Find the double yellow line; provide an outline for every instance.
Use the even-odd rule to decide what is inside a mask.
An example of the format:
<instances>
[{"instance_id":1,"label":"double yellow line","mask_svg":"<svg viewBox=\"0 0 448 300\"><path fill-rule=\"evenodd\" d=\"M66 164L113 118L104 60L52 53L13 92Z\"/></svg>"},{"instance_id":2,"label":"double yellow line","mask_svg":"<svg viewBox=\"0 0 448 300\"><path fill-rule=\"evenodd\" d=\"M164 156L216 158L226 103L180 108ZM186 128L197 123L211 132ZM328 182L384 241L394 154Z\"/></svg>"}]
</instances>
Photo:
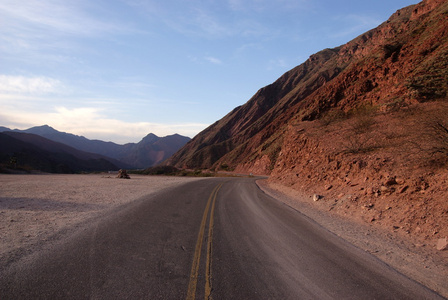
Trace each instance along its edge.
<instances>
[{"instance_id":1,"label":"double yellow line","mask_svg":"<svg viewBox=\"0 0 448 300\"><path fill-rule=\"evenodd\" d=\"M205 299L210 299L211 292L212 288L211 283L211 272L212 242L214 219L214 211L217 194L222 185L220 184L215 187L213 191L209 197L206 207L204 211L196 245L195 250L190 276L190 278L187 295L187 300L194 300L196 292L198 277L199 268L201 253L207 218L210 209L210 216L209 220L206 259L205 282Z\"/></svg>"}]
</instances>

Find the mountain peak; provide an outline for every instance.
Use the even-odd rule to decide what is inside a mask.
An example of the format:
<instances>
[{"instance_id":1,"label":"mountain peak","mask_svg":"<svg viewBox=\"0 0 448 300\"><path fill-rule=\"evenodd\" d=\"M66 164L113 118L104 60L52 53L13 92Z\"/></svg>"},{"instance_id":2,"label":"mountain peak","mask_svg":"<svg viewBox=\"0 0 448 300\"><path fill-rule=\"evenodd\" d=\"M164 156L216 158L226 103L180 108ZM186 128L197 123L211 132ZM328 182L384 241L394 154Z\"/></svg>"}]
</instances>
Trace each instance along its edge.
<instances>
[{"instance_id":1,"label":"mountain peak","mask_svg":"<svg viewBox=\"0 0 448 300\"><path fill-rule=\"evenodd\" d=\"M150 133L144 137L140 142L141 143L146 143L144 144L148 143L150 144L155 142L160 139L158 136L152 133Z\"/></svg>"},{"instance_id":2,"label":"mountain peak","mask_svg":"<svg viewBox=\"0 0 448 300\"><path fill-rule=\"evenodd\" d=\"M55 130L54 128L46 124L45 125L37 126L31 128L35 128L38 129L38 128L42 129L46 129Z\"/></svg>"},{"instance_id":3,"label":"mountain peak","mask_svg":"<svg viewBox=\"0 0 448 300\"><path fill-rule=\"evenodd\" d=\"M45 125L40 126L36 126L25 130L25 132L30 133L41 135L43 134L47 134L58 133L58 131L50 126L45 124Z\"/></svg>"}]
</instances>

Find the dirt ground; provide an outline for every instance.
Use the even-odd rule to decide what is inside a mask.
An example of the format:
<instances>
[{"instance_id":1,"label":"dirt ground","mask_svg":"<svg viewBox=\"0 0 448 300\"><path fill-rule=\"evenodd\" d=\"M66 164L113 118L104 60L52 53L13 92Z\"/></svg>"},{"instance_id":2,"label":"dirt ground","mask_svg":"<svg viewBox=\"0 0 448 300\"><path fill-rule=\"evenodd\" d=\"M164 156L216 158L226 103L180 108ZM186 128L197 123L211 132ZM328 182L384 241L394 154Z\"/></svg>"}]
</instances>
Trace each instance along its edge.
<instances>
[{"instance_id":1,"label":"dirt ground","mask_svg":"<svg viewBox=\"0 0 448 300\"><path fill-rule=\"evenodd\" d=\"M12 261L19 259L26 253L31 253L43 243L60 239L63 235L79 226L90 219L98 217L110 210L150 194L155 193L168 187L194 180L201 180L197 178L143 176L131 175L131 179L119 179L114 175L104 174L84 175L10 175L0 174L0 266L8 265Z\"/></svg>"},{"instance_id":2,"label":"dirt ground","mask_svg":"<svg viewBox=\"0 0 448 300\"><path fill-rule=\"evenodd\" d=\"M0 175L0 265L5 266L27 254L40 249L41 245L56 241L91 219L95 219L120 206L145 196L175 185L194 180L203 180L199 178L142 176L131 175L131 180L115 178L115 175L97 174L95 175ZM330 231L362 249L371 253L409 277L424 284L444 296L448 298L448 251L436 251L434 245L416 244L395 232L387 232L368 224L347 219L327 209L322 202L314 202L311 195L300 194L296 190L262 180L257 183L267 193L311 218Z\"/></svg>"},{"instance_id":3,"label":"dirt ground","mask_svg":"<svg viewBox=\"0 0 448 300\"><path fill-rule=\"evenodd\" d=\"M435 244L422 244L417 240L393 231L369 224L360 219L345 217L330 209L325 201L314 201L313 194L306 194L285 186L263 180L258 182L259 187L268 194L312 219L331 232L337 235L361 249L370 253L407 276L437 292L441 295L448 298L448 251L437 251Z\"/></svg>"}]
</instances>

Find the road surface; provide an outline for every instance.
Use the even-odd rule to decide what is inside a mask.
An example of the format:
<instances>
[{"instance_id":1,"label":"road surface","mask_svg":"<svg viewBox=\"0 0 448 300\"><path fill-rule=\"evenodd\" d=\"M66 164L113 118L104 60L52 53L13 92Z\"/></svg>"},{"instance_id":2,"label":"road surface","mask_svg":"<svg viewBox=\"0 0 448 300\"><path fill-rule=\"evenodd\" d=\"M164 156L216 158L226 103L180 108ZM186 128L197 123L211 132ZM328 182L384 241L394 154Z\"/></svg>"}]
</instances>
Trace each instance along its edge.
<instances>
[{"instance_id":1,"label":"road surface","mask_svg":"<svg viewBox=\"0 0 448 300\"><path fill-rule=\"evenodd\" d=\"M134 202L99 219L49 250L41 251L38 255L30 256L0 272L0 299L444 299L435 293L395 271L371 255L351 245L327 231L300 213L268 196L259 189L252 178L213 178L188 183L165 190Z\"/></svg>"}]
</instances>

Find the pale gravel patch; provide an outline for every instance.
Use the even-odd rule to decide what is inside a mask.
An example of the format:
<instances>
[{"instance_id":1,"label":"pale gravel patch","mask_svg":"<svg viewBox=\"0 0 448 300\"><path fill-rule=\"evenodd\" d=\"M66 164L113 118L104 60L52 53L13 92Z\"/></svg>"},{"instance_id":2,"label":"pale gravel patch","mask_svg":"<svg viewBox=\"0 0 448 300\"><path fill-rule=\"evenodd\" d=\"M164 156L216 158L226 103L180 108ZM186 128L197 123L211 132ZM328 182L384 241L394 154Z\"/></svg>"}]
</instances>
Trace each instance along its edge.
<instances>
[{"instance_id":1,"label":"pale gravel patch","mask_svg":"<svg viewBox=\"0 0 448 300\"><path fill-rule=\"evenodd\" d=\"M401 273L435 291L444 297L448 298L448 251L436 251L432 245L419 245L408 239L393 232L387 232L364 223L357 222L349 217L343 217L327 210L327 205L320 205L319 201L314 202L311 194L300 193L296 190L277 184L270 183L265 180L258 180L257 184L264 192L281 202L282 202L312 219L329 231L333 233L359 248L372 254Z\"/></svg>"},{"instance_id":2,"label":"pale gravel patch","mask_svg":"<svg viewBox=\"0 0 448 300\"><path fill-rule=\"evenodd\" d=\"M115 175L103 174L73 175L10 175L0 174L0 257L5 259L19 249L25 249L29 252L33 252L33 245L44 242L67 229L72 228L85 221L101 215L112 209L173 186L196 180L201 180L201 178L154 176L131 175L131 179L117 179Z\"/></svg>"}]
</instances>

